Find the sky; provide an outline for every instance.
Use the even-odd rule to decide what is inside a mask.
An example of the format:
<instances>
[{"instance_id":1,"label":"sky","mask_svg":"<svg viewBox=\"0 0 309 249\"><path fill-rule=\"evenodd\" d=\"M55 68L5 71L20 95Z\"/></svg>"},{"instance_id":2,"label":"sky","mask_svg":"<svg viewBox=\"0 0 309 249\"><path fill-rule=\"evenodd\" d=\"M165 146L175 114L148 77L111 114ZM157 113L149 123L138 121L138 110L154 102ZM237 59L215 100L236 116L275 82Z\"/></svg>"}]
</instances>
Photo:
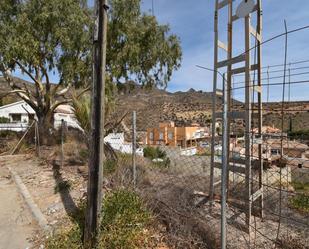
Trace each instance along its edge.
<instances>
[{"instance_id":1,"label":"sky","mask_svg":"<svg viewBox=\"0 0 309 249\"><path fill-rule=\"evenodd\" d=\"M180 38L183 53L182 64L181 68L173 74L171 81L168 84L167 90L172 92L179 91L186 91L193 87L195 90L212 91L212 83L213 77L212 73L201 69L195 66L198 65L213 68L213 50L214 45L213 38L213 21L215 0L153 0L153 12L160 24L169 24L171 29L171 33L175 34ZM263 0L263 39L266 40L278 34L284 32L284 19L287 23L288 31L303 26L309 25L309 1L299 0ZM288 52L287 61L292 63L300 61L309 60L309 29L291 34L288 38ZM270 66L284 63L284 36L273 41L263 45L262 56L262 60L263 66ZM293 100L309 100L309 83L305 84L295 84L290 87L291 91L286 90L285 94L286 98ZM309 61L305 63L293 64L289 65L291 74L290 80L293 81L305 80L309 79ZM243 23L240 19L234 26L234 49L233 54L234 56L244 51L244 40ZM264 101L277 101L282 99L282 85L263 88ZM227 13L221 10L219 24L220 30L219 39L226 43ZM283 81L282 76L283 72L270 73L268 77L278 77L274 80L268 79L266 74L267 68L263 68L263 83L279 83ZM152 0L142 0L142 11L151 13L152 4ZM243 90L240 89L234 92L234 97L240 100L243 99ZM280 71L284 67L270 67L268 71ZM244 80L243 77L235 77L234 81L235 85ZM57 75L51 75L53 81L57 81ZM236 7L241 0L235 0ZM292 76L298 73L302 73L302 76ZM89 5L93 5L93 0L89 0ZM300 67L304 69L294 69Z\"/></svg>"}]
</instances>

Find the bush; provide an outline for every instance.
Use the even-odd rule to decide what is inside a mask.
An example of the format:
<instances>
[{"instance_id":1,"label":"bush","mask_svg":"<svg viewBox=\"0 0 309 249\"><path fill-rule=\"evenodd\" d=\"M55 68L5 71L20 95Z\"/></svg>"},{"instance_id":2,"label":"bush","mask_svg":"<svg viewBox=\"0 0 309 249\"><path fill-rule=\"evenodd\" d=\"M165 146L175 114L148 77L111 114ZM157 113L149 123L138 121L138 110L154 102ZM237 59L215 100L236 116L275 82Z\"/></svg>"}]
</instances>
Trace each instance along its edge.
<instances>
[{"instance_id":1,"label":"bush","mask_svg":"<svg viewBox=\"0 0 309 249\"><path fill-rule=\"evenodd\" d=\"M101 228L101 233L99 237L99 248L110 249L120 248L124 249L139 248L140 238L143 234L143 230L149 222L151 218L150 213L145 208L140 198L135 193L124 190L117 190L117 191L109 194L105 197L103 205L103 212Z\"/></svg>"},{"instance_id":2,"label":"bush","mask_svg":"<svg viewBox=\"0 0 309 249\"><path fill-rule=\"evenodd\" d=\"M304 130L292 131L288 132L288 135L290 139L303 139L308 140L309 138L309 130L307 129L308 130Z\"/></svg>"},{"instance_id":3,"label":"bush","mask_svg":"<svg viewBox=\"0 0 309 249\"><path fill-rule=\"evenodd\" d=\"M0 123L10 123L10 119L5 117L0 117Z\"/></svg>"},{"instance_id":4,"label":"bush","mask_svg":"<svg viewBox=\"0 0 309 249\"><path fill-rule=\"evenodd\" d=\"M151 159L151 160L157 158L165 159L166 157L166 152L161 150L159 147L146 147L146 149L145 147L143 151L144 153L144 157Z\"/></svg>"},{"instance_id":5,"label":"bush","mask_svg":"<svg viewBox=\"0 0 309 249\"><path fill-rule=\"evenodd\" d=\"M309 196L305 194L298 194L293 197L289 199L289 202L292 208L294 208L302 212L309 213Z\"/></svg>"},{"instance_id":6,"label":"bush","mask_svg":"<svg viewBox=\"0 0 309 249\"><path fill-rule=\"evenodd\" d=\"M105 161L103 165L104 165L103 168L103 174L110 174L114 173L117 167L117 161L112 159L109 159Z\"/></svg>"},{"instance_id":7,"label":"bush","mask_svg":"<svg viewBox=\"0 0 309 249\"><path fill-rule=\"evenodd\" d=\"M143 149L144 155L144 157L151 159L151 160L156 159L163 159L163 161L161 162L156 162L153 164L161 168L168 168L170 165L170 160L167 156L165 151L163 151L158 147L147 147Z\"/></svg>"},{"instance_id":8,"label":"bush","mask_svg":"<svg viewBox=\"0 0 309 249\"><path fill-rule=\"evenodd\" d=\"M138 195L133 192L125 190L116 190L105 195L104 198L102 208L102 217L101 230L98 235L98 245L97 249L114 249L119 248L124 249L139 248L143 248L143 246L150 238L150 234L145 233L146 228L151 220L151 213L146 209ZM47 239L45 245L47 249L79 249L83 248L82 238L83 230L83 225L85 205L83 204L80 208L81 211L78 213L74 224L68 229L63 230Z\"/></svg>"}]
</instances>

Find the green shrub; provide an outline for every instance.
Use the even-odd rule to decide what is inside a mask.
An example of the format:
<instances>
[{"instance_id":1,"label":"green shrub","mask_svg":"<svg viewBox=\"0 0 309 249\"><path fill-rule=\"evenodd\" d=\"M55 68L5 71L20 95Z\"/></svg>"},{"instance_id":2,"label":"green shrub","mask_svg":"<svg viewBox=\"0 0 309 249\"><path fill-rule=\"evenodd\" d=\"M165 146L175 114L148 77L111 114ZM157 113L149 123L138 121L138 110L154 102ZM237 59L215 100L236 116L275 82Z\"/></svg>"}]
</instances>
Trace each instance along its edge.
<instances>
[{"instance_id":1,"label":"green shrub","mask_svg":"<svg viewBox=\"0 0 309 249\"><path fill-rule=\"evenodd\" d=\"M163 159L163 161L161 162L154 162L153 164L158 167L161 168L169 168L170 164L170 160L167 156L166 152L161 150L159 147L147 147L143 149L144 155L144 157L151 159L151 160L156 159Z\"/></svg>"},{"instance_id":2,"label":"green shrub","mask_svg":"<svg viewBox=\"0 0 309 249\"><path fill-rule=\"evenodd\" d=\"M117 191L109 194L104 198L101 231L99 238L99 248L110 249L122 248L123 249L139 248L140 238L143 232L143 230L149 222L151 218L150 213L145 208L140 198L135 193L125 190L117 190Z\"/></svg>"},{"instance_id":3,"label":"green shrub","mask_svg":"<svg viewBox=\"0 0 309 249\"><path fill-rule=\"evenodd\" d=\"M77 224L75 224L70 228L62 231L54 235L46 240L45 245L46 249L81 249L83 248L82 241L82 232L80 228Z\"/></svg>"},{"instance_id":4,"label":"green shrub","mask_svg":"<svg viewBox=\"0 0 309 249\"><path fill-rule=\"evenodd\" d=\"M306 129L303 130L293 131L288 132L288 137L291 139L303 139L308 140L309 138L309 129L304 130Z\"/></svg>"},{"instance_id":5,"label":"green shrub","mask_svg":"<svg viewBox=\"0 0 309 249\"><path fill-rule=\"evenodd\" d=\"M105 195L104 198L102 208L102 217L101 230L98 235L98 244L97 249L121 249L144 248L140 244L145 244L150 238L150 234L144 233L145 229L151 220L151 213L146 209L138 195L127 190L116 190ZM82 241L83 227L85 204L80 206L80 212L78 212L73 224L70 228L59 232L46 240L45 245L47 249L79 249L83 248Z\"/></svg>"},{"instance_id":6,"label":"green shrub","mask_svg":"<svg viewBox=\"0 0 309 249\"><path fill-rule=\"evenodd\" d=\"M17 136L17 132L8 130L2 130L4 131L0 131L0 137L3 138L12 137L16 136L15 137Z\"/></svg>"},{"instance_id":7,"label":"green shrub","mask_svg":"<svg viewBox=\"0 0 309 249\"><path fill-rule=\"evenodd\" d=\"M0 123L10 123L10 119L6 117L0 117Z\"/></svg>"},{"instance_id":8,"label":"green shrub","mask_svg":"<svg viewBox=\"0 0 309 249\"><path fill-rule=\"evenodd\" d=\"M166 157L166 152L161 150L159 147L146 147L146 149L145 147L143 151L144 153L144 157L151 159L151 160L157 158L165 159Z\"/></svg>"},{"instance_id":9,"label":"green shrub","mask_svg":"<svg viewBox=\"0 0 309 249\"><path fill-rule=\"evenodd\" d=\"M87 149L81 149L79 152L79 156L83 159L81 160L87 161L89 157L89 150Z\"/></svg>"},{"instance_id":10,"label":"green shrub","mask_svg":"<svg viewBox=\"0 0 309 249\"><path fill-rule=\"evenodd\" d=\"M309 196L305 194L298 194L293 197L289 199L289 202L292 208L294 208L302 212L304 212L309 213Z\"/></svg>"},{"instance_id":11,"label":"green shrub","mask_svg":"<svg viewBox=\"0 0 309 249\"><path fill-rule=\"evenodd\" d=\"M309 183L296 182L292 182L292 186L294 187L295 191L302 192L309 194Z\"/></svg>"},{"instance_id":12,"label":"green shrub","mask_svg":"<svg viewBox=\"0 0 309 249\"><path fill-rule=\"evenodd\" d=\"M103 171L104 173L102 174L110 174L114 173L117 167L117 161L112 159L109 159L104 162Z\"/></svg>"}]
</instances>

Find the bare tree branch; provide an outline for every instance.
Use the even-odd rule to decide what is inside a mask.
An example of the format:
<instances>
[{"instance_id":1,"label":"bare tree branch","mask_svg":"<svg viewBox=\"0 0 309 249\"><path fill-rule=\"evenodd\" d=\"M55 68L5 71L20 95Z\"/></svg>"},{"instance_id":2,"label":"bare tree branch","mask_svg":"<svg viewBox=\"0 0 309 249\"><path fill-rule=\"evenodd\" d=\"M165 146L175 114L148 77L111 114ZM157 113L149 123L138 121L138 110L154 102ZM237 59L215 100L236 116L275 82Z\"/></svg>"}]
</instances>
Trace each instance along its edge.
<instances>
[{"instance_id":1,"label":"bare tree branch","mask_svg":"<svg viewBox=\"0 0 309 249\"><path fill-rule=\"evenodd\" d=\"M0 94L0 98L6 97L7 96L11 94L24 93L24 94L28 93L24 90L16 89L17 90L13 90L5 93L1 95Z\"/></svg>"},{"instance_id":2,"label":"bare tree branch","mask_svg":"<svg viewBox=\"0 0 309 249\"><path fill-rule=\"evenodd\" d=\"M50 107L50 111L53 112L54 112L55 109L61 105L72 103L72 100L70 99L65 99L67 100L57 101Z\"/></svg>"},{"instance_id":3,"label":"bare tree branch","mask_svg":"<svg viewBox=\"0 0 309 249\"><path fill-rule=\"evenodd\" d=\"M42 92L44 88L43 87L42 83L40 82L34 77L33 76L18 60L14 59L15 63L20 67L22 71L28 75L34 82L37 87L40 91L41 92Z\"/></svg>"},{"instance_id":4,"label":"bare tree branch","mask_svg":"<svg viewBox=\"0 0 309 249\"><path fill-rule=\"evenodd\" d=\"M77 95L77 98L79 98L84 94L92 88L88 87L84 89L81 93Z\"/></svg>"},{"instance_id":5,"label":"bare tree branch","mask_svg":"<svg viewBox=\"0 0 309 249\"><path fill-rule=\"evenodd\" d=\"M31 96L27 96L25 90L15 84L13 78L11 74L11 70L9 68L5 68L5 66L2 62L0 65L0 71L2 71L2 73L5 79L9 85L13 90L9 93L14 93L18 95L21 99L28 103L34 110L37 110L37 104L33 99L32 101Z\"/></svg>"},{"instance_id":6,"label":"bare tree branch","mask_svg":"<svg viewBox=\"0 0 309 249\"><path fill-rule=\"evenodd\" d=\"M55 93L55 96L60 97L58 96L63 96L70 90L71 86L71 84L70 84L65 88L63 89L58 92Z\"/></svg>"}]
</instances>

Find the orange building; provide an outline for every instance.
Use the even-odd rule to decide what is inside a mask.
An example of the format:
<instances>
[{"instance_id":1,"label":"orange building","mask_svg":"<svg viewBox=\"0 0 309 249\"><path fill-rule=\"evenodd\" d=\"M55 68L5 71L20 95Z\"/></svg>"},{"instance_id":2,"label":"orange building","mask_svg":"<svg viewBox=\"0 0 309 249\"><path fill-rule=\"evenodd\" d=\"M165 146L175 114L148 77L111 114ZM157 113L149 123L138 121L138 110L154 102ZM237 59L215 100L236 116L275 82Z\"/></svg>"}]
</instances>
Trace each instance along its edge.
<instances>
[{"instance_id":1,"label":"orange building","mask_svg":"<svg viewBox=\"0 0 309 249\"><path fill-rule=\"evenodd\" d=\"M159 127L152 128L148 128L147 130L146 145L159 145L174 146L189 147L196 146L198 141L209 136L208 128L204 127L200 127L200 125L195 123L188 127L176 127L174 122L163 122L159 123Z\"/></svg>"}]
</instances>

